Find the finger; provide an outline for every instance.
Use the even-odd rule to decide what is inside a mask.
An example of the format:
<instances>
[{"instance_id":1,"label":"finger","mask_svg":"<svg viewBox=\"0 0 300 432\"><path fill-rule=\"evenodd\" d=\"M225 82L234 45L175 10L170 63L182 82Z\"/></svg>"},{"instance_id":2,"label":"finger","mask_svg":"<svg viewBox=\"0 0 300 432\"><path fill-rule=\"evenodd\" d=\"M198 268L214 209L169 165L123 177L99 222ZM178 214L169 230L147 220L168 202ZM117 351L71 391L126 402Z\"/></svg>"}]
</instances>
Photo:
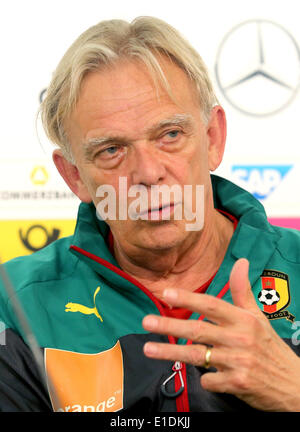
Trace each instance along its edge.
<instances>
[{"instance_id":1,"label":"finger","mask_svg":"<svg viewBox=\"0 0 300 432\"><path fill-rule=\"evenodd\" d=\"M230 288L233 301L234 305L252 312L260 316L262 315L260 310L256 302L254 297L248 275L249 269L249 263L247 259L241 258L234 265L231 272L230 279Z\"/></svg>"},{"instance_id":2,"label":"finger","mask_svg":"<svg viewBox=\"0 0 300 432\"><path fill-rule=\"evenodd\" d=\"M185 363L191 364L197 366L204 366L207 349L206 345L198 345L194 344L190 345L180 345L164 343L148 342L144 346L144 353L147 357L157 359L173 361L179 361ZM210 366L219 367L223 367L224 363L226 363L226 359L227 355L223 350L216 347L211 348Z\"/></svg>"},{"instance_id":3,"label":"finger","mask_svg":"<svg viewBox=\"0 0 300 432\"><path fill-rule=\"evenodd\" d=\"M204 389L211 392L222 393L232 393L233 391L233 387L230 382L230 379L228 371L219 371L215 372L209 372L202 375L200 379L201 385Z\"/></svg>"},{"instance_id":4,"label":"finger","mask_svg":"<svg viewBox=\"0 0 300 432\"><path fill-rule=\"evenodd\" d=\"M235 324L241 317L241 311L233 305L211 295L195 293L179 289L166 289L163 293L164 300L173 306L185 308L189 310L203 315L209 320L217 324Z\"/></svg>"},{"instance_id":5,"label":"finger","mask_svg":"<svg viewBox=\"0 0 300 432\"><path fill-rule=\"evenodd\" d=\"M240 371L225 369L225 370L214 372L209 372L202 375L200 379L201 385L204 389L213 392L234 394L238 397L249 394L249 390L252 386L251 384L252 380L248 373L244 370Z\"/></svg>"},{"instance_id":6,"label":"finger","mask_svg":"<svg viewBox=\"0 0 300 432\"><path fill-rule=\"evenodd\" d=\"M218 345L222 344L227 345L232 345L232 334L226 329L205 321L187 320L182 320L174 318L170 318L153 315L148 315L143 320L142 324L145 330L155 333L174 336L178 338L188 339L194 342L214 345Z\"/></svg>"}]
</instances>

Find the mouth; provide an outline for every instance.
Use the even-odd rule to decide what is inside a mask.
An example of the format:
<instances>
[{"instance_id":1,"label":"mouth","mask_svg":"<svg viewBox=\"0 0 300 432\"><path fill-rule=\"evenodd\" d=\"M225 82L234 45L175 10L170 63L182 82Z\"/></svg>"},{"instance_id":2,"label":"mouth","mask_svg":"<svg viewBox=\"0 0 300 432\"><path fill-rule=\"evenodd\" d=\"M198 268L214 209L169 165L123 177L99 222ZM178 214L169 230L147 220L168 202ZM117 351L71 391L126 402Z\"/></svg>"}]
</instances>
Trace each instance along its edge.
<instances>
[{"instance_id":1,"label":"mouth","mask_svg":"<svg viewBox=\"0 0 300 432\"><path fill-rule=\"evenodd\" d=\"M144 219L152 221L159 221L170 220L175 208L179 203L169 203L165 204L158 207L152 208L151 207L144 211L140 213L140 216Z\"/></svg>"}]
</instances>

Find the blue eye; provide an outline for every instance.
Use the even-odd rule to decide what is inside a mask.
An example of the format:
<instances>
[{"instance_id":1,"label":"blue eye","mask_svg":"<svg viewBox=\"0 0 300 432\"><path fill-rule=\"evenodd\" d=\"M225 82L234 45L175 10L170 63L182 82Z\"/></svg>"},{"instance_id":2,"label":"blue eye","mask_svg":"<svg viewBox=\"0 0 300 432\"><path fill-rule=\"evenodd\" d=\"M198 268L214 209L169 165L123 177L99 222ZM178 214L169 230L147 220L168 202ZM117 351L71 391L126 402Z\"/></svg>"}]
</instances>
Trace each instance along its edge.
<instances>
[{"instance_id":1,"label":"blue eye","mask_svg":"<svg viewBox=\"0 0 300 432\"><path fill-rule=\"evenodd\" d=\"M110 147L104 150L106 151L110 154L115 154L118 149L116 146L112 146L114 147Z\"/></svg>"},{"instance_id":2,"label":"blue eye","mask_svg":"<svg viewBox=\"0 0 300 432\"><path fill-rule=\"evenodd\" d=\"M168 135L172 138L176 138L178 136L179 132L178 130L173 130L175 131L171 131L166 134Z\"/></svg>"},{"instance_id":3,"label":"blue eye","mask_svg":"<svg viewBox=\"0 0 300 432\"><path fill-rule=\"evenodd\" d=\"M98 158L98 159L107 160L111 159L118 154L119 154L120 150L120 147L115 145L112 145L112 146L105 148L102 150L101 150L94 156Z\"/></svg>"}]
</instances>

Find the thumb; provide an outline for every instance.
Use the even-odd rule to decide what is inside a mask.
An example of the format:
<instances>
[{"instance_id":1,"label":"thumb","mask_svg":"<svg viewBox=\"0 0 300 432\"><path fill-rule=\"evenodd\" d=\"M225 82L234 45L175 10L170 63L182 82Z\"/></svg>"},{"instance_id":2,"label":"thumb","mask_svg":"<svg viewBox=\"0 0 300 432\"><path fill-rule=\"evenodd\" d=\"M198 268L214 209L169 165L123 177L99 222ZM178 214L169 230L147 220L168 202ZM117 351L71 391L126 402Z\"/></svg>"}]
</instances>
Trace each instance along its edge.
<instances>
[{"instance_id":1,"label":"thumb","mask_svg":"<svg viewBox=\"0 0 300 432\"><path fill-rule=\"evenodd\" d=\"M234 305L253 312L257 313L257 312L261 313L259 308L257 305L254 297L252 291L248 275L249 269L249 261L244 258L240 258L234 265L231 272L229 281L231 293Z\"/></svg>"}]
</instances>

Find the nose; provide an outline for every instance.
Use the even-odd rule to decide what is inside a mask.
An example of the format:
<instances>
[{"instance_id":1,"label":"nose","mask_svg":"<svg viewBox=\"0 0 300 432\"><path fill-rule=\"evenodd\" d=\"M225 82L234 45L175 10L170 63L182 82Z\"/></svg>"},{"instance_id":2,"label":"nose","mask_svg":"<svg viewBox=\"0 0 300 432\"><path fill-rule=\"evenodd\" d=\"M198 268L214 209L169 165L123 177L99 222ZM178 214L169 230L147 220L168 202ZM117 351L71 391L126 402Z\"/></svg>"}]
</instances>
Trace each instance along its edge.
<instances>
[{"instance_id":1,"label":"nose","mask_svg":"<svg viewBox=\"0 0 300 432\"><path fill-rule=\"evenodd\" d=\"M163 159L159 152L148 143L144 143L136 146L134 154L132 172L132 180L133 184L141 184L147 186L155 185L162 182L166 175L166 168L163 162Z\"/></svg>"}]
</instances>

